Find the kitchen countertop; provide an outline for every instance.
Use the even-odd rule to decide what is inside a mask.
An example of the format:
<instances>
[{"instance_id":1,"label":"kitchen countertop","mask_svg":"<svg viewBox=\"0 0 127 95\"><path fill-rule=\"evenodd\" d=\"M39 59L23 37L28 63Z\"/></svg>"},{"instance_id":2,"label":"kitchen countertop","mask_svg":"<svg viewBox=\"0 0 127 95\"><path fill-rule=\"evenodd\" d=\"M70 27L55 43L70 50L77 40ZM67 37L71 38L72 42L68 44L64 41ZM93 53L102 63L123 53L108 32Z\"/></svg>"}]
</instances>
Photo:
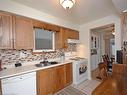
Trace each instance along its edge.
<instances>
[{"instance_id":1,"label":"kitchen countertop","mask_svg":"<svg viewBox=\"0 0 127 95\"><path fill-rule=\"evenodd\" d=\"M30 64L25 66L23 66L12 68L5 69L1 71L0 72L0 79L6 78L18 75L32 72L39 70L45 69L57 66L66 64L74 62L71 60L66 60L64 61L58 61L58 64L55 64L47 66L40 67L36 67L35 64L31 64L30 66Z\"/></svg>"}]
</instances>

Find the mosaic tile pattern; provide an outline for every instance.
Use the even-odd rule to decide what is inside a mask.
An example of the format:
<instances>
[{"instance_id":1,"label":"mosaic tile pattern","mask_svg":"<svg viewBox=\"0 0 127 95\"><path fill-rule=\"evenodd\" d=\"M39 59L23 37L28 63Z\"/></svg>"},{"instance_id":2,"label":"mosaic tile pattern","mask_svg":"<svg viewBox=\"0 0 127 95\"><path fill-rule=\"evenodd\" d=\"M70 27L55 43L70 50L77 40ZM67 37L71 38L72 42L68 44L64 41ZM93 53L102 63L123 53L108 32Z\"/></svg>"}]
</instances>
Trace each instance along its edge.
<instances>
[{"instance_id":1,"label":"mosaic tile pattern","mask_svg":"<svg viewBox=\"0 0 127 95\"><path fill-rule=\"evenodd\" d=\"M52 52L40 54L32 54L32 50L0 50L0 59L2 59L2 65L10 65L14 64L18 62L24 63L25 62L29 62L43 60L44 57L48 59L52 59L59 58L63 52L76 51L76 45L72 44L74 45L70 44L68 47L68 49L56 50L56 52ZM24 57L21 57L22 54Z\"/></svg>"}]
</instances>

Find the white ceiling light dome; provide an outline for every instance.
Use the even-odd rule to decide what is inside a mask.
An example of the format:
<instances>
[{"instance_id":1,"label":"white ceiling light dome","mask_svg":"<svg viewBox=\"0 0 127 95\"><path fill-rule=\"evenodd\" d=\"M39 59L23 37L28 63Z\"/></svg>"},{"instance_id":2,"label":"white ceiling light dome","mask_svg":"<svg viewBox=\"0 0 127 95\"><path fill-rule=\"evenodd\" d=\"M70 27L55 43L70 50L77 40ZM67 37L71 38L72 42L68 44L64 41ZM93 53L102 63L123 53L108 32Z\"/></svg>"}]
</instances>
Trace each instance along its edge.
<instances>
[{"instance_id":1,"label":"white ceiling light dome","mask_svg":"<svg viewBox=\"0 0 127 95\"><path fill-rule=\"evenodd\" d=\"M72 8L75 3L75 0L60 0L60 4L64 7L62 8L68 9Z\"/></svg>"}]
</instances>

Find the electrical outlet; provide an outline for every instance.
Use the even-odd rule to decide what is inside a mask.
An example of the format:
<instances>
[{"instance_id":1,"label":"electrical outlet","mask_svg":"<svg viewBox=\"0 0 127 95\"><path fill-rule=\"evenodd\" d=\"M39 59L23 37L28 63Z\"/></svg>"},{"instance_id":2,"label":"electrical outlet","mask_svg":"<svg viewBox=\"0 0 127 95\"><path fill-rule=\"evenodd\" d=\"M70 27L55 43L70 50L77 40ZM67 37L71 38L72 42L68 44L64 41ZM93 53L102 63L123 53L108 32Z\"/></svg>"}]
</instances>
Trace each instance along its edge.
<instances>
[{"instance_id":1,"label":"electrical outlet","mask_svg":"<svg viewBox=\"0 0 127 95\"><path fill-rule=\"evenodd\" d=\"M27 54L21 51L20 54L20 58L26 58L27 56Z\"/></svg>"}]
</instances>

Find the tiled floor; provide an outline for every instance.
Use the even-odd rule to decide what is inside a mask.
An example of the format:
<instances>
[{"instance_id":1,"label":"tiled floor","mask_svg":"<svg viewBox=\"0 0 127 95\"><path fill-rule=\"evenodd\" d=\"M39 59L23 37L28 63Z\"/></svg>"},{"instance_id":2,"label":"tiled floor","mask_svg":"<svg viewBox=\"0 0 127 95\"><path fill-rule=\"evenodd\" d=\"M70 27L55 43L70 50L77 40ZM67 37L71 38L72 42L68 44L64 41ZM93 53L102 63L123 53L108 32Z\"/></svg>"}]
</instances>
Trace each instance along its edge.
<instances>
[{"instance_id":1,"label":"tiled floor","mask_svg":"<svg viewBox=\"0 0 127 95\"><path fill-rule=\"evenodd\" d=\"M91 95L92 91L100 84L100 82L96 80L87 80L85 81L76 87L76 88L85 93L88 95Z\"/></svg>"},{"instance_id":2,"label":"tiled floor","mask_svg":"<svg viewBox=\"0 0 127 95\"><path fill-rule=\"evenodd\" d=\"M71 86L69 86L56 93L53 95L88 95L79 90Z\"/></svg>"},{"instance_id":3,"label":"tiled floor","mask_svg":"<svg viewBox=\"0 0 127 95\"><path fill-rule=\"evenodd\" d=\"M99 73L98 69L94 69L96 70L92 71L92 80L87 80L77 86L76 88L85 93L88 95L91 95L92 91L101 83L101 80L96 78L98 75L99 77Z\"/></svg>"}]
</instances>

